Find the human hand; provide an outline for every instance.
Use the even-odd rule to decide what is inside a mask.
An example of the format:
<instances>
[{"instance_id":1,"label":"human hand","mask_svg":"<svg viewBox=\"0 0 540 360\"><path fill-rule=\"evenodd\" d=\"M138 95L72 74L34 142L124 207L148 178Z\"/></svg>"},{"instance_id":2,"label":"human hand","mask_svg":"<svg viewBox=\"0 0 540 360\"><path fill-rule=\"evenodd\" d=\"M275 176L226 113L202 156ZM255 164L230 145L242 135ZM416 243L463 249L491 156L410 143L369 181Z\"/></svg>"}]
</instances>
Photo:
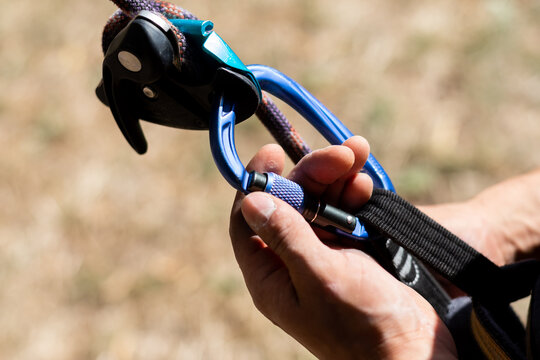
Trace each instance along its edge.
<instances>
[{"instance_id":1,"label":"human hand","mask_svg":"<svg viewBox=\"0 0 540 360\"><path fill-rule=\"evenodd\" d=\"M411 359L457 358L451 335L430 305L415 292L392 277L370 257L359 250L325 245L320 239L330 243L334 238L319 230L312 229L299 213L282 201L267 194L258 192L245 196L238 194L231 215L230 233L234 251L254 303L263 314L309 349L317 357L331 359L390 359L407 358ZM369 155L368 143L360 137L353 137L342 146L334 146L308 154L295 168L288 177L304 186L306 192L322 198L329 203L353 212L370 198L372 183L367 175L358 173ZM270 171L280 174L283 169L284 153L278 146L265 146L250 163L249 170Z\"/></svg>"}]
</instances>

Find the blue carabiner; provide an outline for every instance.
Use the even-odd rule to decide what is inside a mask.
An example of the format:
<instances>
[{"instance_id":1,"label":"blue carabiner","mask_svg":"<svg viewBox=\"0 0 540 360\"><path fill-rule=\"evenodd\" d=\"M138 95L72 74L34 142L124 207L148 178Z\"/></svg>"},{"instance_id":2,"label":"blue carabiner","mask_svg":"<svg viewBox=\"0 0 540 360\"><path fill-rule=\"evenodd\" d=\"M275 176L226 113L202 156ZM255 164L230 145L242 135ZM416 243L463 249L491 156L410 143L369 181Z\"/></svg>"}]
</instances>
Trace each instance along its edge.
<instances>
[{"instance_id":1,"label":"blue carabiner","mask_svg":"<svg viewBox=\"0 0 540 360\"><path fill-rule=\"evenodd\" d=\"M357 240L367 239L369 235L361 222L354 216L336 208L309 197L298 184L272 173L264 174L247 172L236 151L234 132L235 119L234 104L228 102L226 98L222 96L214 108L213 118L210 124L210 142L213 156L220 172L233 187L245 193L256 191L264 191L274 195L287 202L302 214L308 220L342 236ZM262 89L279 98L292 107L302 115L332 144L341 144L353 135L348 128L311 94L297 83L275 69L260 65L251 65L247 67L258 80ZM363 169L372 177L375 186L394 191L392 183L385 171L371 153Z\"/></svg>"},{"instance_id":2,"label":"blue carabiner","mask_svg":"<svg viewBox=\"0 0 540 360\"><path fill-rule=\"evenodd\" d=\"M262 89L284 101L298 112L305 118L333 145L339 145L354 135L334 114L333 114L308 91L293 80L280 72L270 67L262 65L251 65L246 67L235 53L215 31L213 23L209 21L178 19L171 19L171 23L181 32L191 35L193 40L200 46L207 55L219 61L224 66L241 73L252 79L258 90ZM376 187L380 187L394 191L393 185L385 171L375 158L370 154L364 169L372 178ZM237 170L236 159L231 165ZM231 128L235 127L233 120ZM226 169L226 173L231 172Z\"/></svg>"},{"instance_id":3,"label":"blue carabiner","mask_svg":"<svg viewBox=\"0 0 540 360\"><path fill-rule=\"evenodd\" d=\"M254 191L265 191L287 202L302 214L308 221L353 239L366 239L368 235L364 227L356 217L335 207L323 203L305 193L301 186L276 174L247 172L237 153L234 132L236 123L246 119L254 113L261 99L261 89L281 99L295 109L313 125L331 144L341 144L353 135L331 112L306 90L291 79L274 69L260 65L245 66L239 58L218 34L214 32L212 22L193 20L171 20L172 25L153 13L144 10L117 35L107 51L104 61L103 80L96 91L100 99L109 106L118 124L128 141L137 152L145 153L147 145L138 119L143 119L168 126L190 129L209 129L211 149L217 166L224 177L233 187L246 193ZM197 50L193 53L198 62L202 76L187 79L178 64L180 55L175 34L171 26L177 27ZM375 158L370 155L363 169L372 177L376 187L394 190L390 179ZM136 69L123 60L126 56L135 60ZM134 105L130 96L137 96L138 101Z\"/></svg>"}]
</instances>

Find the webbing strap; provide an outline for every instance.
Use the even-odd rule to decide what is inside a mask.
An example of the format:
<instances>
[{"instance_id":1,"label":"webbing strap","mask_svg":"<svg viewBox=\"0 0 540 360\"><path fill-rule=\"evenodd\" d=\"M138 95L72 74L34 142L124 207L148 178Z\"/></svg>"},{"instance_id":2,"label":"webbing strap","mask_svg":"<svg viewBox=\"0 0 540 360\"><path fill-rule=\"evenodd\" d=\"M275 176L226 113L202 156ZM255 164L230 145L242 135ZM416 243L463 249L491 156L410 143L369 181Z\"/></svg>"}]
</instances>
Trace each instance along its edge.
<instances>
[{"instance_id":1,"label":"webbing strap","mask_svg":"<svg viewBox=\"0 0 540 360\"><path fill-rule=\"evenodd\" d=\"M427 300L432 306L440 317L446 321L449 306L451 299L432 274L420 261L392 240L374 239L371 245L376 253L368 252L390 273L403 283L413 289Z\"/></svg>"},{"instance_id":2,"label":"webbing strap","mask_svg":"<svg viewBox=\"0 0 540 360\"><path fill-rule=\"evenodd\" d=\"M532 293L529 309L529 314L527 330L527 345L528 343L527 353L528 359L540 359L540 276L536 282L536 283Z\"/></svg>"},{"instance_id":3,"label":"webbing strap","mask_svg":"<svg viewBox=\"0 0 540 360\"><path fill-rule=\"evenodd\" d=\"M477 343L481 350L488 359L513 360L506 352L498 343L492 336L490 332L484 328L482 324L474 310L473 310L471 314L471 327L473 335Z\"/></svg>"},{"instance_id":4,"label":"webbing strap","mask_svg":"<svg viewBox=\"0 0 540 360\"><path fill-rule=\"evenodd\" d=\"M525 351L526 347L525 340L525 330L520 320L512 310L508 304L498 306L491 309L485 307L473 300L470 323L472 335L487 359L505 359L520 360L526 358Z\"/></svg>"},{"instance_id":5,"label":"webbing strap","mask_svg":"<svg viewBox=\"0 0 540 360\"><path fill-rule=\"evenodd\" d=\"M538 264L532 264L528 267L510 267L500 268L456 236L396 194L385 189L375 189L369 202L362 207L357 215L367 228L384 235L405 248L434 270L471 296L485 304L496 303L508 303L525 296L530 292L531 279L538 274Z\"/></svg>"}]
</instances>

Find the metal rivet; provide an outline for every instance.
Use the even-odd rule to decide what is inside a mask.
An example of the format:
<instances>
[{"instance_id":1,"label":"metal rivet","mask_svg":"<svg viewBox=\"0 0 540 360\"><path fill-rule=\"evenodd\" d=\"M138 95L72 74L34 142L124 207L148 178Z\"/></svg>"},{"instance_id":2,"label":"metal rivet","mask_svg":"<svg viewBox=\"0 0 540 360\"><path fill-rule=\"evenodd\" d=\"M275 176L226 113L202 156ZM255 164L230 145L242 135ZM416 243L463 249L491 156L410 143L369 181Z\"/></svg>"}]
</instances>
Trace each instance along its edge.
<instances>
[{"instance_id":1,"label":"metal rivet","mask_svg":"<svg viewBox=\"0 0 540 360\"><path fill-rule=\"evenodd\" d=\"M352 224L354 220L355 219L351 216L348 216L347 218L347 222L348 224Z\"/></svg>"},{"instance_id":2,"label":"metal rivet","mask_svg":"<svg viewBox=\"0 0 540 360\"><path fill-rule=\"evenodd\" d=\"M151 99L155 99L157 97L157 93L151 88L147 86L143 88L143 92L145 96Z\"/></svg>"},{"instance_id":3,"label":"metal rivet","mask_svg":"<svg viewBox=\"0 0 540 360\"><path fill-rule=\"evenodd\" d=\"M137 72L141 71L142 67L142 65L139 59L133 54L127 51L120 51L118 54L118 59L120 63L121 63L123 67L132 72Z\"/></svg>"}]
</instances>

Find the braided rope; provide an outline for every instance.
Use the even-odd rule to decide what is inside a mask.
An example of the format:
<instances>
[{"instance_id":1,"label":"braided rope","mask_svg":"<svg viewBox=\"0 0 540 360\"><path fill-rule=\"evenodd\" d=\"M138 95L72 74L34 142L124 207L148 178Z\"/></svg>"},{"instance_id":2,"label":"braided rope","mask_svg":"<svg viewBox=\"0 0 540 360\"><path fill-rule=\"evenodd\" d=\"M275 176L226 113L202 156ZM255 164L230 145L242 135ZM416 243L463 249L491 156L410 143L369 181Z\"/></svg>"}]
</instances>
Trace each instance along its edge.
<instances>
[{"instance_id":1,"label":"braided rope","mask_svg":"<svg viewBox=\"0 0 540 360\"><path fill-rule=\"evenodd\" d=\"M143 0L112 0L112 2L116 4L123 12L131 18L135 16L140 12L144 10L155 12L160 12L158 6L155 1Z\"/></svg>"},{"instance_id":2,"label":"braided rope","mask_svg":"<svg viewBox=\"0 0 540 360\"><path fill-rule=\"evenodd\" d=\"M164 15L169 19L197 19L194 15L188 11L182 8L168 2L160 0L110 0L114 3L125 13L132 18L136 16L140 12L144 10L160 13Z\"/></svg>"},{"instance_id":3,"label":"braided rope","mask_svg":"<svg viewBox=\"0 0 540 360\"><path fill-rule=\"evenodd\" d=\"M104 28L102 35L102 49L104 54L106 53L108 48L112 41L124 27L128 24L131 19L128 15L125 14L122 10L118 9L109 19Z\"/></svg>"},{"instance_id":4,"label":"braided rope","mask_svg":"<svg viewBox=\"0 0 540 360\"><path fill-rule=\"evenodd\" d=\"M196 21L197 17L188 11L171 3L160 0L110 0L116 4L119 8L109 19L103 31L102 40L102 49L105 54L112 41L125 26L140 12L146 10L159 14L167 21L170 19L192 19ZM268 96L264 93L262 102L257 110L256 115L276 140L284 149L287 154L295 163L311 151L309 147L300 136L285 116ZM189 48L188 43L185 37L176 27L171 25L171 27L175 33L178 40L180 55L180 67L184 66L190 63ZM191 67L187 66L183 71L189 71Z\"/></svg>"},{"instance_id":5,"label":"braided rope","mask_svg":"<svg viewBox=\"0 0 540 360\"><path fill-rule=\"evenodd\" d=\"M293 162L296 163L304 156L311 152L309 147L297 132L292 125L268 95L264 94L261 104L257 110L256 115L276 140L284 149Z\"/></svg>"},{"instance_id":6,"label":"braided rope","mask_svg":"<svg viewBox=\"0 0 540 360\"><path fill-rule=\"evenodd\" d=\"M109 19L104 29L102 37L102 49L105 54L111 42L116 36L129 22L133 18L142 11L151 11L161 16L164 20L175 19L197 19L193 14L188 11L169 2L158 0L112 0L119 8ZM187 51L188 49L186 37L171 24L171 28L174 32L178 41L180 56L180 65L184 64L189 57Z\"/></svg>"}]
</instances>

